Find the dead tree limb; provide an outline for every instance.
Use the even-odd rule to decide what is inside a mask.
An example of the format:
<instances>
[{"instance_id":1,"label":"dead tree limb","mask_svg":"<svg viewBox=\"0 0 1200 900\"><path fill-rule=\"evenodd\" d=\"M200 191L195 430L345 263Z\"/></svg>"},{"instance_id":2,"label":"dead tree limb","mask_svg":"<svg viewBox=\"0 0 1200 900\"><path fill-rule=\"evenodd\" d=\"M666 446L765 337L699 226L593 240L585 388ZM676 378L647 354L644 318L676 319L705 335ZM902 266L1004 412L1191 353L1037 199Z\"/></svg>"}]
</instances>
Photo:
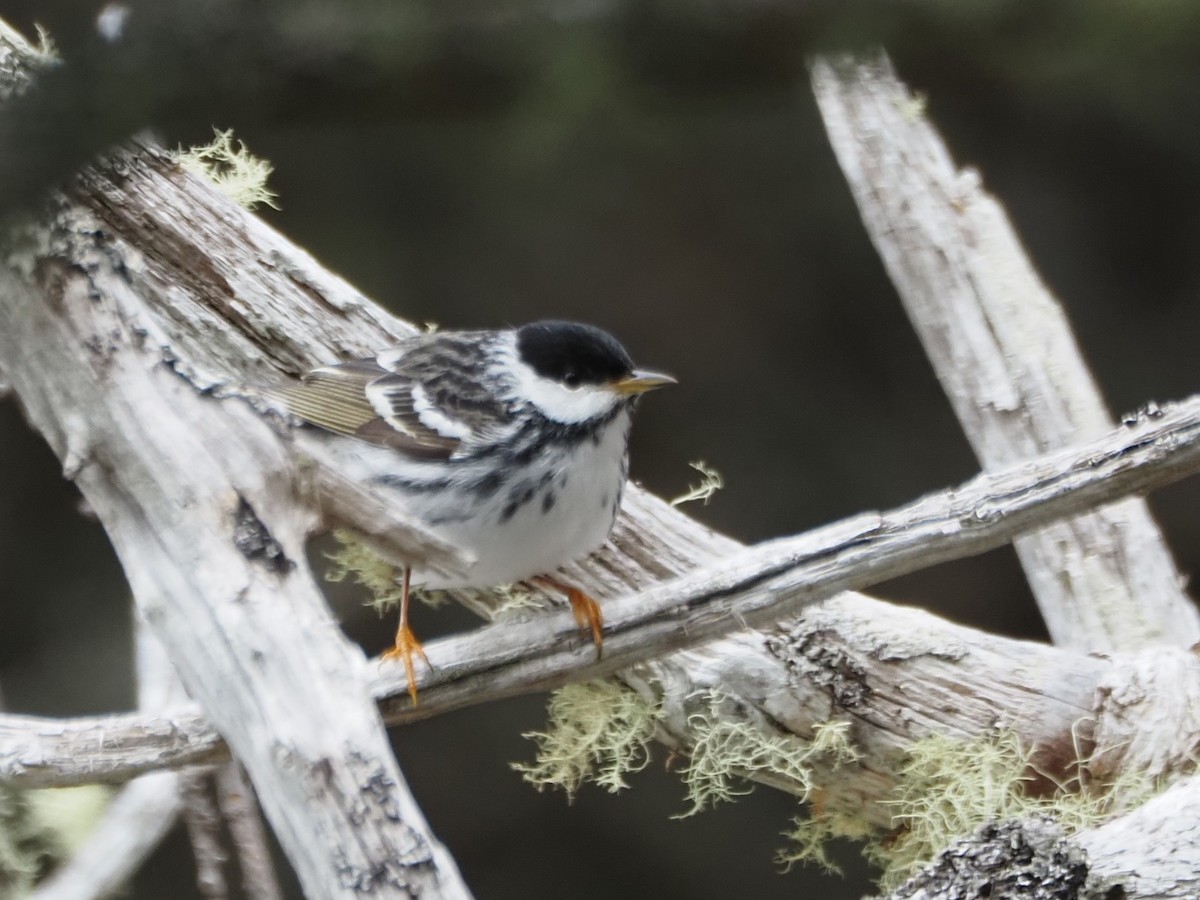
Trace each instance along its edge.
<instances>
[{"instance_id":1,"label":"dead tree limb","mask_svg":"<svg viewBox=\"0 0 1200 900\"><path fill-rule=\"evenodd\" d=\"M977 479L886 513L864 514L803 535L742 550L684 576L607 604L606 657L596 662L565 614L499 623L429 645L433 671L420 670L421 706L412 707L400 667L381 668L371 686L389 722L397 723L633 667L626 677L690 683L688 709L701 687L719 688L763 706L770 719L810 737L813 722L848 713L862 720L854 737L873 759L894 756L914 740L941 733L971 737L1002 725L1039 750L1043 768L1060 772L1074 763L1080 722L1088 751L1106 750L1094 766L1112 771L1124 765L1164 775L1185 765L1200 735L1200 724L1184 713L1200 691L1200 669L1186 652L1166 648L1104 660L1063 649L999 638L853 595L805 612L801 620L731 637L741 660L757 658L759 677L777 667L773 681L811 679L820 696L806 702L803 691L756 690L748 683L687 676L687 655L659 658L750 625L764 625L824 598L931 564L997 546L1019 533L1133 488L1140 490L1200 468L1200 397L1113 432L1103 440ZM175 766L210 761L221 751L218 737L195 710L179 709L173 715L148 718L116 717L77 722L4 716L0 774L17 784L46 785L125 777L161 765ZM631 500L631 509L646 522L657 515L663 536L676 512L644 495ZM854 791L860 804L882 799L878 778L864 785L845 775L833 792ZM1135 691L1145 698L1134 713L1126 703L1106 707L1106 699ZM1172 731L1148 726L1153 719L1175 723ZM675 695L658 686L667 703Z\"/></svg>"},{"instance_id":2,"label":"dead tree limb","mask_svg":"<svg viewBox=\"0 0 1200 900\"><path fill-rule=\"evenodd\" d=\"M119 890L157 846L174 823L181 808L180 773L167 771L151 773L124 786L109 803L88 838L63 865L35 889L27 900L99 900ZM139 622L134 630L139 710L146 713L162 712L186 702L186 695L166 654L144 624Z\"/></svg>"},{"instance_id":3,"label":"dead tree limb","mask_svg":"<svg viewBox=\"0 0 1200 900\"><path fill-rule=\"evenodd\" d=\"M985 469L1002 467L1098 437L1114 425L1063 311L1030 262L1001 205L983 189L978 173L957 168L922 105L896 76L886 56L870 59L818 60L812 67L813 88L833 147L869 232L970 442ZM1014 543L1054 642L1089 651L1131 650L1166 642L1188 647L1200 640L1200 614L1144 501L1132 499L1091 511L1017 539Z\"/></svg>"},{"instance_id":4,"label":"dead tree limb","mask_svg":"<svg viewBox=\"0 0 1200 900\"><path fill-rule=\"evenodd\" d=\"M250 343L244 332L228 332L229 342L194 321L186 339L165 298L192 290L197 314L235 313L219 266L197 255L156 292L147 283L162 245L152 239L130 243L97 214L143 187L146 157L123 152L81 177L69 195L53 195L38 220L10 230L0 271L0 362L30 422L43 434L101 521L120 557L138 606L161 640L190 694L199 701L252 777L268 815L310 898L350 898L369 888L381 896L465 897L467 892L450 857L432 836L403 781L368 691L365 659L340 633L305 562L304 546L317 518L301 474L280 434L248 408L216 402L199 389L200 371L214 372L212 353L192 353L198 345ZM123 208L130 213L187 217L188 206L179 195L159 209L148 196ZM320 289L300 280L306 257L279 281L296 294ZM0 55L29 53L18 35L0 32ZM223 220L225 240L249 249L245 234ZM263 249L259 272L285 264ZM235 312L265 326L252 304ZM341 286L317 274L336 294Z\"/></svg>"}]
</instances>

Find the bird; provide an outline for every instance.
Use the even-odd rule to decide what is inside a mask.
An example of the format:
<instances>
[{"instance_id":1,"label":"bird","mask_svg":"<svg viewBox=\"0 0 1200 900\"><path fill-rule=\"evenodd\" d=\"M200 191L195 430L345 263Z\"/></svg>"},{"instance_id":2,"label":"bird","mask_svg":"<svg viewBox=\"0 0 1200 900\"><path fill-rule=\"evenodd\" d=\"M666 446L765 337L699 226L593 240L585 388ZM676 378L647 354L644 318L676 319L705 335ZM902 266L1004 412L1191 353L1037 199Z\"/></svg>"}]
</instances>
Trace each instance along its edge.
<instances>
[{"instance_id":1,"label":"bird","mask_svg":"<svg viewBox=\"0 0 1200 900\"><path fill-rule=\"evenodd\" d=\"M356 479L392 497L434 531L475 558L471 568L457 577L401 566L400 617L394 644L382 657L404 663L412 702L416 704L414 656L430 664L409 623L409 592L414 585L434 589L485 588L527 581L565 594L581 629L590 634L599 655L603 640L603 617L597 602L584 591L559 579L553 572L601 547L615 523L628 473L628 444L633 412L641 394L677 382L669 374L635 367L629 354L616 337L596 326L572 321L546 320L498 330L442 331L414 334L368 358L318 367L271 393L299 423L329 432L333 459Z\"/></svg>"}]
</instances>

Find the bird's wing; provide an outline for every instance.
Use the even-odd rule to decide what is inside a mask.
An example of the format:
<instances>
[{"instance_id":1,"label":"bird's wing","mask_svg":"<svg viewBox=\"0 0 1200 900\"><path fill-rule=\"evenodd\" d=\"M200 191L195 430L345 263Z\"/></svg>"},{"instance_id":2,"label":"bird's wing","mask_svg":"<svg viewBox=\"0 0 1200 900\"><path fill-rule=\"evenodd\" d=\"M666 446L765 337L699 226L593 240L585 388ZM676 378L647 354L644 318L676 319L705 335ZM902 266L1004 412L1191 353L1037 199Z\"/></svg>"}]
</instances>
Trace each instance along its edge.
<instances>
[{"instance_id":1,"label":"bird's wing","mask_svg":"<svg viewBox=\"0 0 1200 900\"><path fill-rule=\"evenodd\" d=\"M294 415L318 427L388 447L418 459L449 459L461 448L484 441L496 432L507 414L504 405L478 377L481 373L446 351L446 339L436 342L415 341L380 354L376 361L358 361L323 367L309 372L301 381L270 392Z\"/></svg>"}]
</instances>

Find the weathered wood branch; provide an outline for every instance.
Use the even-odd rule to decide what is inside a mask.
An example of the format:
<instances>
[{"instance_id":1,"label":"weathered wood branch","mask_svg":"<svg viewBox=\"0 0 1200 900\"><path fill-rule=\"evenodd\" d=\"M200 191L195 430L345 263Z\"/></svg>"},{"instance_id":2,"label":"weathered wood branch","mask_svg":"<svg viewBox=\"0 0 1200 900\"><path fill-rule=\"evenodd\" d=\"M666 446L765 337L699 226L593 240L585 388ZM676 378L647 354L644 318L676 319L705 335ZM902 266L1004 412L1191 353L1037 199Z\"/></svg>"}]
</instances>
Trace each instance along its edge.
<instances>
[{"instance_id":1,"label":"weathered wood branch","mask_svg":"<svg viewBox=\"0 0 1200 900\"><path fill-rule=\"evenodd\" d=\"M182 788L183 802L182 816L190 844L195 867L195 883L203 900L230 900L229 881L226 872L227 856L221 842L221 817L209 790L210 782L207 771L193 770L184 775Z\"/></svg>"},{"instance_id":2,"label":"weathered wood branch","mask_svg":"<svg viewBox=\"0 0 1200 900\"><path fill-rule=\"evenodd\" d=\"M982 189L977 173L957 170L938 134L924 116L924 104L898 80L885 56L868 60L818 60L812 67L813 87L834 149L867 227L972 445L984 467L1002 466L1091 437L1111 426L1111 419L1061 309L1028 260L1000 204ZM1170 643L1189 648L1200 634L1200 618L1146 505L1133 498L1054 525L1014 543L1055 642L1083 649L1134 650ZM1007 823L989 838L991 847L972 838L955 845L916 879L890 896L928 898L973 895L972 883L1004 894L1012 876L1048 897L1080 889L1087 866L1080 844L1092 850L1088 896L1109 897L1109 885L1144 896L1181 898L1195 896L1194 836L1187 783L1096 831L1121 837L1101 842L1085 831L1078 840L1026 840L1028 823ZM1194 656L1191 652L1149 650L1134 657L1114 656L1121 688L1109 683L1097 693L1110 716L1136 718L1152 711L1141 704L1143 683L1165 701L1130 733L1143 749L1123 759L1107 758L1116 770L1158 772L1157 763L1173 753L1182 772L1194 741ZM1074 755L1098 752L1101 771L1116 734L1104 735L1103 717L1085 720ZM1004 857L1017 843L1034 851ZM1021 873L1030 858L1043 870Z\"/></svg>"},{"instance_id":3,"label":"weathered wood branch","mask_svg":"<svg viewBox=\"0 0 1200 900\"><path fill-rule=\"evenodd\" d=\"M147 352L145 338L157 332L152 315L105 250L80 235L99 231L78 208L59 209L54 228L66 241L39 258L67 263L40 270L39 285L15 276L25 265L12 257L1 275L0 353L29 418L45 433L113 540L142 611L163 639L190 693L198 698L254 776L269 815L312 897L353 896L354 884L372 884L397 894L423 882L432 896L464 896L452 865L435 865L437 850L401 780L374 708L367 704L364 661L340 634L302 560L311 514L296 504L294 486L273 474L289 469L274 432L253 414L211 417L214 405L163 365L156 348Z\"/></svg>"},{"instance_id":4,"label":"weathered wood branch","mask_svg":"<svg viewBox=\"0 0 1200 900\"><path fill-rule=\"evenodd\" d=\"M1096 438L1114 425L1061 307L1033 268L1001 205L983 189L977 172L959 169L917 101L881 53L871 60L818 60L812 67L812 84L832 144L868 230L970 442L984 468L1002 467ZM1200 640L1200 614L1144 501L1131 499L1061 522L1014 542L1054 642L1087 650L1131 650L1164 642L1188 647Z\"/></svg>"},{"instance_id":5,"label":"weathered wood branch","mask_svg":"<svg viewBox=\"0 0 1200 900\"><path fill-rule=\"evenodd\" d=\"M99 900L121 889L161 841L175 821L181 808L180 786L181 776L177 771L153 772L125 785L109 803L87 839L50 877L36 887L27 900ZM186 695L165 652L140 621L135 628L135 652L139 710L144 713L160 713L186 702Z\"/></svg>"},{"instance_id":6,"label":"weathered wood branch","mask_svg":"<svg viewBox=\"0 0 1200 900\"><path fill-rule=\"evenodd\" d=\"M1193 776L1181 781L1132 812L1077 835L1076 840L1087 852L1093 877L1099 885L1120 885L1125 893L1102 893L1099 897L1123 896L1140 900L1191 900L1200 895L1200 870L1195 861L1196 848L1200 839L1200 823L1195 812L1200 801L1200 776Z\"/></svg>"},{"instance_id":7,"label":"weathered wood branch","mask_svg":"<svg viewBox=\"0 0 1200 900\"><path fill-rule=\"evenodd\" d=\"M228 829L231 843L237 855L237 867L241 875L241 886L248 900L283 900L283 893L276 874L270 848L257 799L237 764L232 761L218 769L215 780L218 804Z\"/></svg>"},{"instance_id":8,"label":"weathered wood branch","mask_svg":"<svg viewBox=\"0 0 1200 900\"><path fill-rule=\"evenodd\" d=\"M475 704L611 673L746 627L772 623L816 601L942 561L994 548L1021 532L1131 490L1143 490L1200 469L1200 397L1167 407L1094 443L976 478L955 489L928 496L893 511L856 516L803 535L746 549L698 571L606 604L605 658L597 661L566 614L496 624L428 646L433 671L420 669L421 705L412 707L401 667L389 666L378 672L371 687L390 723L404 722ZM940 729L970 737L1002 723L1044 753L1048 766L1058 770L1074 762L1072 736L1078 722L1088 719L1088 744L1106 748L1110 768L1126 762L1163 774L1184 762L1200 734L1200 724L1180 732L1175 746L1150 748L1127 728L1129 714L1106 720L1103 698L1119 694L1123 676L1135 678L1150 698L1134 721L1143 724L1152 713L1182 725L1179 697L1200 695L1200 668L1188 664L1189 654L1162 651L1107 661L1037 644L997 638L945 623L927 614L850 597L805 613L804 619L738 637L739 656L757 652L781 669L777 681L805 676L820 686L822 714L805 722L800 712L802 691L781 697L769 717L811 734L811 722L846 713L866 719L856 738L884 757ZM0 716L0 775L19 784L44 785L126 777L149 768L210 762L222 751L218 737L195 710L155 718L114 717L78 722ZM635 494L629 505L644 522L658 514L666 527L674 511L657 501ZM958 702L948 710L945 685L952 685ZM677 660L656 663L675 670L673 681L682 676Z\"/></svg>"},{"instance_id":9,"label":"weathered wood branch","mask_svg":"<svg viewBox=\"0 0 1200 900\"><path fill-rule=\"evenodd\" d=\"M136 188L137 157L120 153L103 168L81 176L74 199L54 195L39 220L9 231L0 272L0 362L30 422L44 435L106 529L125 570L139 608L162 641L190 694L198 700L250 773L276 832L311 898L349 898L368 888L383 896L467 897L453 862L432 836L404 783L367 690L365 659L339 631L306 564L303 548L318 517L286 443L275 429L243 404L220 404L197 388L201 369L211 372L212 354L188 354L220 331L196 326L185 339L163 298L202 282L197 307L206 313L223 306L229 292L205 279L220 279L220 269L200 254L156 292L134 273L153 272L157 241L127 242L108 229L95 210L118 199L117 183ZM15 33L2 32L0 54L28 53ZM178 195L156 213L187 219L187 206ZM289 283L294 294L317 290L293 269ZM314 277L336 298L342 286L318 272ZM225 310L266 325L254 307ZM226 220L226 241L250 242ZM259 272L272 264L263 247Z\"/></svg>"}]
</instances>

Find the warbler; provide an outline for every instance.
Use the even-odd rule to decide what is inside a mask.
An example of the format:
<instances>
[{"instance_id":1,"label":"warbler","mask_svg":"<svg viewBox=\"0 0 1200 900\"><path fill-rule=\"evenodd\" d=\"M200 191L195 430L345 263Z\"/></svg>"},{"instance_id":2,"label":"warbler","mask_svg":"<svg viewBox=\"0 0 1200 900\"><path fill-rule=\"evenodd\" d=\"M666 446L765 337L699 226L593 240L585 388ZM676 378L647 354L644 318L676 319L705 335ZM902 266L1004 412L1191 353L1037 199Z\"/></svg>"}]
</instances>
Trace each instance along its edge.
<instances>
[{"instance_id":1,"label":"warbler","mask_svg":"<svg viewBox=\"0 0 1200 900\"><path fill-rule=\"evenodd\" d=\"M564 592L582 629L589 630L599 653L603 640L601 608L587 593L552 576L555 570L600 548L614 525L628 473L628 441L634 408L640 394L676 382L670 375L636 368L624 347L606 330L569 321L540 321L509 330L440 331L415 335L371 358L320 367L271 393L297 419L347 439L333 441L334 457L358 479L397 497L409 512L476 559L461 578L403 568L400 618L394 645L383 657L403 661L415 704L414 655L425 655L409 624L409 591L414 584L434 588L475 588L529 581Z\"/></svg>"}]
</instances>

